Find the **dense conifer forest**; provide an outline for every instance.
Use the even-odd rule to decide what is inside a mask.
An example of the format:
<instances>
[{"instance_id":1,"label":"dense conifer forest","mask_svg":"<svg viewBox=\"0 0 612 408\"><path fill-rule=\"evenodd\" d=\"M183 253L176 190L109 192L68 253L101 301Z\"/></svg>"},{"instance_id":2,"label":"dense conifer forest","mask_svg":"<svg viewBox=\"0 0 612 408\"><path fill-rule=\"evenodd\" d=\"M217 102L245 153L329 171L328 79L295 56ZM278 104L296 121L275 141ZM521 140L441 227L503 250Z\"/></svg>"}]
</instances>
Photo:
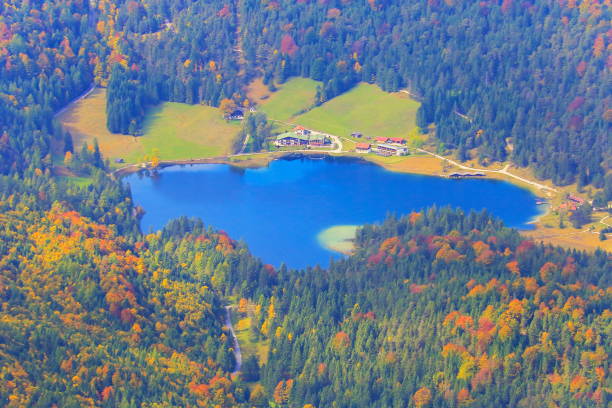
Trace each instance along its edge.
<instances>
[{"instance_id":1,"label":"dense conifer forest","mask_svg":"<svg viewBox=\"0 0 612 408\"><path fill-rule=\"evenodd\" d=\"M67 407L426 407L487 406L607 407L611 400L611 254L588 253L532 243L487 214L432 208L359 229L356 254L325 268L314 267L299 271L262 264L243 244L197 220L177 219L155 234L143 234L139 228L140 208L134 206L129 188L108 174L108 164L96 145L76 146L55 120L55 114L94 84L108 87L108 128L121 133L137 134L148 106L163 100L219 105L224 98L243 105L246 84L259 75L269 84L299 75L323 81L318 97L320 103L363 81L379 83L385 90L407 89L424 102L418 120L461 156L476 147L481 159L511 159L560 184L576 182L604 187L599 196L604 203L612 198L612 178L609 174L611 112L610 108L609 3L597 0L472 2L448 1L409 2L396 0L342 1L109 1L66 0L33 2L10 0L0 3L0 407ZM265 358L245 360L242 374L234 374L233 344L224 321L224 305L236 302L252 319L251 340L270 344ZM57 157L93 182L80 186L57 172ZM262 116L255 116L244 126L263 136L270 132Z\"/></svg>"}]
</instances>

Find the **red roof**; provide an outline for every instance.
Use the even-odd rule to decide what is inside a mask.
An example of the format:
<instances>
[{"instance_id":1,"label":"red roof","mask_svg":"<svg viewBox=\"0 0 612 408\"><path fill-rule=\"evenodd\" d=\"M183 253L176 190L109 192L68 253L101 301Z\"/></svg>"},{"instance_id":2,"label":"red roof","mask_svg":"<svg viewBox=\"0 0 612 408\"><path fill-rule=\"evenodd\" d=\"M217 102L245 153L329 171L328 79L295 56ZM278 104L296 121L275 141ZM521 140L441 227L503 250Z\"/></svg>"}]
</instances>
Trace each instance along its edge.
<instances>
[{"instance_id":1,"label":"red roof","mask_svg":"<svg viewBox=\"0 0 612 408\"><path fill-rule=\"evenodd\" d=\"M293 129L296 130L307 130L302 126L297 126Z\"/></svg>"},{"instance_id":2,"label":"red roof","mask_svg":"<svg viewBox=\"0 0 612 408\"><path fill-rule=\"evenodd\" d=\"M385 137L377 137L374 139L378 142L387 142L389 139Z\"/></svg>"},{"instance_id":3,"label":"red roof","mask_svg":"<svg viewBox=\"0 0 612 408\"><path fill-rule=\"evenodd\" d=\"M401 143L405 142L405 139L400 137L395 137L391 138L391 141L395 143Z\"/></svg>"},{"instance_id":4,"label":"red roof","mask_svg":"<svg viewBox=\"0 0 612 408\"><path fill-rule=\"evenodd\" d=\"M371 147L372 146L368 143L357 143L356 145L356 149L370 149Z\"/></svg>"}]
</instances>

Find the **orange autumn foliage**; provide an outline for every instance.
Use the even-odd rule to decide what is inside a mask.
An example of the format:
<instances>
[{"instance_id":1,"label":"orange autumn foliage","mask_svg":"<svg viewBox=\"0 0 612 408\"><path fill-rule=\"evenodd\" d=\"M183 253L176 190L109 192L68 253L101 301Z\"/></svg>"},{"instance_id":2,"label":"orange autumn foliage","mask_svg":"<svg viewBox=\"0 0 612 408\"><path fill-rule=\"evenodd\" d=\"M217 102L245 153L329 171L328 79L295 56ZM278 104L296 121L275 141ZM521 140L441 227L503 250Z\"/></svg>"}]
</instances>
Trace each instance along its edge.
<instances>
[{"instance_id":1,"label":"orange autumn foliage","mask_svg":"<svg viewBox=\"0 0 612 408\"><path fill-rule=\"evenodd\" d=\"M441 260L447 263L460 260L465 258L465 256L460 254L460 253L453 249L448 244L444 244L438 251L436 254L436 259Z\"/></svg>"},{"instance_id":2,"label":"orange autumn foliage","mask_svg":"<svg viewBox=\"0 0 612 408\"><path fill-rule=\"evenodd\" d=\"M409 221L411 225L415 225L422 217L422 213L418 212L411 212L409 216Z\"/></svg>"},{"instance_id":3,"label":"orange autumn foliage","mask_svg":"<svg viewBox=\"0 0 612 408\"><path fill-rule=\"evenodd\" d=\"M348 335L348 334L343 331L339 331L341 332L336 333L332 341L332 346L337 350L342 350L347 348L350 344L350 339Z\"/></svg>"},{"instance_id":4,"label":"orange autumn foliage","mask_svg":"<svg viewBox=\"0 0 612 408\"><path fill-rule=\"evenodd\" d=\"M575 375L570 382L570 391L573 392L581 391L581 390L585 389L588 384L588 380L586 377L579 375Z\"/></svg>"},{"instance_id":5,"label":"orange autumn foliage","mask_svg":"<svg viewBox=\"0 0 612 408\"><path fill-rule=\"evenodd\" d=\"M558 268L556 264L551 262L547 262L540 268L539 272L541 280L545 282L546 282L550 279L552 274L556 272Z\"/></svg>"},{"instance_id":6,"label":"orange autumn foliage","mask_svg":"<svg viewBox=\"0 0 612 408\"><path fill-rule=\"evenodd\" d=\"M466 348L462 346L451 343L448 343L443 347L442 354L443 357L446 358L454 354L458 355L462 355L467 352Z\"/></svg>"},{"instance_id":7,"label":"orange autumn foliage","mask_svg":"<svg viewBox=\"0 0 612 408\"><path fill-rule=\"evenodd\" d=\"M462 388L457 394L457 402L461 405L467 403L470 399L470 395L469 391L465 388Z\"/></svg>"},{"instance_id":8,"label":"orange autumn foliage","mask_svg":"<svg viewBox=\"0 0 612 408\"><path fill-rule=\"evenodd\" d=\"M102 401L106 402L112 396L113 392L113 387L111 386L106 386L101 393L101 397Z\"/></svg>"},{"instance_id":9,"label":"orange autumn foliage","mask_svg":"<svg viewBox=\"0 0 612 408\"><path fill-rule=\"evenodd\" d=\"M413 400L415 404L415 406L419 408L427 406L431 401L432 395L430 390L426 387L423 387L418 390L417 390L413 396Z\"/></svg>"}]
</instances>

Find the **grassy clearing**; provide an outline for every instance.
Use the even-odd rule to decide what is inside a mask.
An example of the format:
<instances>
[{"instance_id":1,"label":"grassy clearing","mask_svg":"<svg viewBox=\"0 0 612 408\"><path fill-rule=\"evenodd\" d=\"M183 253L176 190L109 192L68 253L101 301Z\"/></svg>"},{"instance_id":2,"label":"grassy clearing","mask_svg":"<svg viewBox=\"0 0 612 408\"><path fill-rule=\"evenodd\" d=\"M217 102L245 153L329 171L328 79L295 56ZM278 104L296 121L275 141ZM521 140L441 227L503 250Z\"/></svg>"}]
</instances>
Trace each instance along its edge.
<instances>
[{"instance_id":1,"label":"grassy clearing","mask_svg":"<svg viewBox=\"0 0 612 408\"><path fill-rule=\"evenodd\" d=\"M232 144L241 127L239 122L226 122L217 108L199 105L192 105L167 102L153 109L147 117L144 126L144 136L140 138L146 153L150 153L155 148L159 149L161 160L175 160L200 157L213 157L231 153Z\"/></svg>"},{"instance_id":2,"label":"grassy clearing","mask_svg":"<svg viewBox=\"0 0 612 408\"><path fill-rule=\"evenodd\" d=\"M87 177L67 176L60 176L60 180L62 180L69 184L74 185L80 187L86 187L92 184L93 184L94 180L92 177Z\"/></svg>"},{"instance_id":3,"label":"grassy clearing","mask_svg":"<svg viewBox=\"0 0 612 408\"><path fill-rule=\"evenodd\" d=\"M272 94L267 85L263 84L263 78L260 77L252 81L249 85L247 89L247 96L249 100L259 105L265 102Z\"/></svg>"},{"instance_id":4,"label":"grassy clearing","mask_svg":"<svg viewBox=\"0 0 612 408\"><path fill-rule=\"evenodd\" d=\"M94 139L98 140L102 152L106 158L114 158L123 157L127 153L133 154L137 153L142 156L144 153L142 146L135 138L109 132L106 126L106 89L96 89L88 97L70 105L58 118L66 130L70 132L73 138L74 145L77 150L85 143L92 144Z\"/></svg>"},{"instance_id":5,"label":"grassy clearing","mask_svg":"<svg viewBox=\"0 0 612 408\"><path fill-rule=\"evenodd\" d=\"M408 173L429 175L433 175L437 176L444 175L444 163L440 160L434 157L421 155L395 156L384 157L371 154L364 157L367 159L382 166L391 171L404 173ZM454 167L448 167L447 172L452 171Z\"/></svg>"},{"instance_id":6,"label":"grassy clearing","mask_svg":"<svg viewBox=\"0 0 612 408\"><path fill-rule=\"evenodd\" d=\"M304 114L297 116L293 121L307 127L340 136L349 137L352 132L360 132L367 136L398 137L407 137L409 131L416 127L416 113L420 104L410 98L406 93L388 93L383 91L376 85L362 83L348 92L336 97L322 105Z\"/></svg>"},{"instance_id":7,"label":"grassy clearing","mask_svg":"<svg viewBox=\"0 0 612 408\"><path fill-rule=\"evenodd\" d=\"M269 340L265 340L253 341L251 330L252 321L250 317L246 317L240 313L232 312L232 319L239 319L234 325L234 329L241 349L244 361L249 357L254 355L257 356L260 366L267 363L267 359L269 347Z\"/></svg>"},{"instance_id":8,"label":"grassy clearing","mask_svg":"<svg viewBox=\"0 0 612 408\"><path fill-rule=\"evenodd\" d=\"M216 156L230 153L233 141L240 129L240 123L227 123L218 109L212 107L167 102L151 109L143 126L143 136L137 137L110 133L106 127L106 90L97 88L89 97L74 104L59 116L60 123L73 135L75 147L79 148L84 142L91 143L97 138L103 156L112 161L117 158L122 158L128 163L136 163L144 160L145 155L151 155L154 149L158 149L161 160L175 160Z\"/></svg>"},{"instance_id":9,"label":"grassy clearing","mask_svg":"<svg viewBox=\"0 0 612 408\"><path fill-rule=\"evenodd\" d=\"M271 119L282 121L287 121L301 112L313 106L315 99L317 87L320 83L310 79L302 78L293 78L279 86L277 91L271 94L264 100L260 100L260 104L258 110L266 114ZM257 95L261 93L261 85L254 83L251 87L251 94Z\"/></svg>"},{"instance_id":10,"label":"grassy clearing","mask_svg":"<svg viewBox=\"0 0 612 408\"><path fill-rule=\"evenodd\" d=\"M586 226L579 230L575 229L570 226L562 229L557 227L543 227L537 223L536 229L529 231L521 231L521 234L537 241L541 241L548 244L558 245L565 248L593 251L597 248L612 252L612 240L600 241L597 231L602 228L595 228L596 224L592 224L595 232L587 231L590 226Z\"/></svg>"}]
</instances>

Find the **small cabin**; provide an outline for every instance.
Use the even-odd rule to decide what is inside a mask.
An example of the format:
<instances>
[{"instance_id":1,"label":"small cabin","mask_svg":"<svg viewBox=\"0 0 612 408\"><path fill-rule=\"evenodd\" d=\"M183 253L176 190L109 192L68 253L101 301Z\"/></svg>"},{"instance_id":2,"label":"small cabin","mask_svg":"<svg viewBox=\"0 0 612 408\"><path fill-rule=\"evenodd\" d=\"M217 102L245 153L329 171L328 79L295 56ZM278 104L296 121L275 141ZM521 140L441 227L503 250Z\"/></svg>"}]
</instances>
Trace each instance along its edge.
<instances>
[{"instance_id":1,"label":"small cabin","mask_svg":"<svg viewBox=\"0 0 612 408\"><path fill-rule=\"evenodd\" d=\"M230 113L225 115L225 119L228 120L243 120L244 118L244 111L240 109L236 109Z\"/></svg>"},{"instance_id":2,"label":"small cabin","mask_svg":"<svg viewBox=\"0 0 612 408\"><path fill-rule=\"evenodd\" d=\"M363 136L363 134L359 132L353 132L352 134L351 132L351 137L356 138L362 138Z\"/></svg>"},{"instance_id":3,"label":"small cabin","mask_svg":"<svg viewBox=\"0 0 612 408\"><path fill-rule=\"evenodd\" d=\"M371 144L367 143L357 143L355 148L355 152L364 154L372 152L371 151Z\"/></svg>"},{"instance_id":4,"label":"small cabin","mask_svg":"<svg viewBox=\"0 0 612 408\"><path fill-rule=\"evenodd\" d=\"M389 138L385 137L376 137L375 140L378 143L385 143L383 144L389 143Z\"/></svg>"},{"instance_id":5,"label":"small cabin","mask_svg":"<svg viewBox=\"0 0 612 408\"><path fill-rule=\"evenodd\" d=\"M394 137L389 139L391 143L396 144L398 144L402 145L406 144L406 140L404 138L398 137Z\"/></svg>"},{"instance_id":6,"label":"small cabin","mask_svg":"<svg viewBox=\"0 0 612 408\"><path fill-rule=\"evenodd\" d=\"M407 148L405 147L391 145L389 144L382 143L377 145L376 150L379 155L384 156L402 156L407 154Z\"/></svg>"}]
</instances>

